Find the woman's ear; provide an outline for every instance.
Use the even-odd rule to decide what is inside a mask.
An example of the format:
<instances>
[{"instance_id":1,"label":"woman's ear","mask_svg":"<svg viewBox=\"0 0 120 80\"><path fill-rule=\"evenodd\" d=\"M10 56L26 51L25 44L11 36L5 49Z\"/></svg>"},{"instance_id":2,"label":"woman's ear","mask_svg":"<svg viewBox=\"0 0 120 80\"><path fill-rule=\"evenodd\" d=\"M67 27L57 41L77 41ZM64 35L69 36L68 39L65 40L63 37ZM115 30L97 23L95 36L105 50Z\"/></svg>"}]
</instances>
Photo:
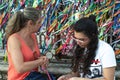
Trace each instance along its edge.
<instances>
[{"instance_id":1,"label":"woman's ear","mask_svg":"<svg viewBox=\"0 0 120 80\"><path fill-rule=\"evenodd\" d=\"M29 26L33 25L33 21L31 20L29 20L28 23Z\"/></svg>"}]
</instances>

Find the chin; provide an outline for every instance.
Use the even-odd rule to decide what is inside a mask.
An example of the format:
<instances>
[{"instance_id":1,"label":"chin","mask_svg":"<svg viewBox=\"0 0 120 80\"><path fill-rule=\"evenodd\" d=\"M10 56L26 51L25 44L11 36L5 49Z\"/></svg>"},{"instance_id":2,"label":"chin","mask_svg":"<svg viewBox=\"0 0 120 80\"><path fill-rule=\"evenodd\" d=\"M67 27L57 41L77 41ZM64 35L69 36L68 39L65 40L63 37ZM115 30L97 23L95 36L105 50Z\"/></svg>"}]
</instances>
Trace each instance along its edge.
<instances>
[{"instance_id":1,"label":"chin","mask_svg":"<svg viewBox=\"0 0 120 80\"><path fill-rule=\"evenodd\" d=\"M83 45L82 45L78 45L82 48L86 47Z\"/></svg>"}]
</instances>

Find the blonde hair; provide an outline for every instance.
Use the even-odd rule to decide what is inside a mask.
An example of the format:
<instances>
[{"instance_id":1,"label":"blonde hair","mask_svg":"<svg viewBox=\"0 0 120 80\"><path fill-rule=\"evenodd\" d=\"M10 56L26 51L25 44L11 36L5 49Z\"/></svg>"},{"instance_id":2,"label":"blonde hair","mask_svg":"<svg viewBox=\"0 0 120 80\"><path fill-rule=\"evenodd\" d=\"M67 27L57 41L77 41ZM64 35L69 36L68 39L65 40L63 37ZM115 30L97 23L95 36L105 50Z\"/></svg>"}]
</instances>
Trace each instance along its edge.
<instances>
[{"instance_id":1,"label":"blonde hair","mask_svg":"<svg viewBox=\"0 0 120 80\"><path fill-rule=\"evenodd\" d=\"M40 18L41 14L40 15L40 10L34 9L36 8L28 7L26 8L24 8L23 11L18 11L10 18L6 27L6 31L5 29L6 33L6 39L8 39L8 37L14 33L18 32L19 31L24 28L28 20L32 20L34 23Z\"/></svg>"}]
</instances>

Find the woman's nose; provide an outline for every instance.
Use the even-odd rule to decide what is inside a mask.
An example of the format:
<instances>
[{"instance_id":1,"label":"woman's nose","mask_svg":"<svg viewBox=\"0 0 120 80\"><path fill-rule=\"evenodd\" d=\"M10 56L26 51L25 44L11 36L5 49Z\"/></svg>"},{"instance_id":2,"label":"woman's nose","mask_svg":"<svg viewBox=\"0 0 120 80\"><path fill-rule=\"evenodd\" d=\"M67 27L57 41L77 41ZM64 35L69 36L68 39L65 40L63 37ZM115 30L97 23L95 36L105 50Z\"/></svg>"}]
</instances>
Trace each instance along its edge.
<instances>
[{"instance_id":1,"label":"woman's nose","mask_svg":"<svg viewBox=\"0 0 120 80\"><path fill-rule=\"evenodd\" d=\"M77 40L77 44L80 45L83 43L78 41Z\"/></svg>"}]
</instances>

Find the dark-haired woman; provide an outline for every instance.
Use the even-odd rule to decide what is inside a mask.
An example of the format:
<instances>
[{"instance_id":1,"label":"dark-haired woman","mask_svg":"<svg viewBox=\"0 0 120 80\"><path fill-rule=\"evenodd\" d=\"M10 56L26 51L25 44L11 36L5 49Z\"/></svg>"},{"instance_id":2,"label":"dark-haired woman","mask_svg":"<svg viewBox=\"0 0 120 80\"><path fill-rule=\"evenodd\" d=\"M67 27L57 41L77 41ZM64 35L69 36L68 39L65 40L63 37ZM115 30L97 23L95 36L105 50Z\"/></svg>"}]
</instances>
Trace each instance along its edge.
<instances>
[{"instance_id":1,"label":"dark-haired woman","mask_svg":"<svg viewBox=\"0 0 120 80\"><path fill-rule=\"evenodd\" d=\"M114 80L115 69L116 65L116 61L114 52L111 46L107 43L103 41L98 39L98 29L96 21L96 17L93 15L88 16L90 17L84 17L77 21L73 26L73 33L72 37L73 39L76 43L73 60L72 66L72 70L71 74L64 75L58 78L58 80Z\"/></svg>"},{"instance_id":2,"label":"dark-haired woman","mask_svg":"<svg viewBox=\"0 0 120 80\"><path fill-rule=\"evenodd\" d=\"M29 7L28 8L24 8L24 10L22 11L18 11L14 14L13 15L10 20L9 20L7 25L6 28L7 47L8 59L9 66L8 69L8 80L48 80L46 79L41 77L40 74L38 76L38 67L41 66L46 66L46 65L48 62L48 60L46 56L41 56L40 53L39 48L37 43L36 34L35 34L39 29L41 25L42 20L41 16L40 11L35 9L36 8Z\"/></svg>"}]
</instances>

